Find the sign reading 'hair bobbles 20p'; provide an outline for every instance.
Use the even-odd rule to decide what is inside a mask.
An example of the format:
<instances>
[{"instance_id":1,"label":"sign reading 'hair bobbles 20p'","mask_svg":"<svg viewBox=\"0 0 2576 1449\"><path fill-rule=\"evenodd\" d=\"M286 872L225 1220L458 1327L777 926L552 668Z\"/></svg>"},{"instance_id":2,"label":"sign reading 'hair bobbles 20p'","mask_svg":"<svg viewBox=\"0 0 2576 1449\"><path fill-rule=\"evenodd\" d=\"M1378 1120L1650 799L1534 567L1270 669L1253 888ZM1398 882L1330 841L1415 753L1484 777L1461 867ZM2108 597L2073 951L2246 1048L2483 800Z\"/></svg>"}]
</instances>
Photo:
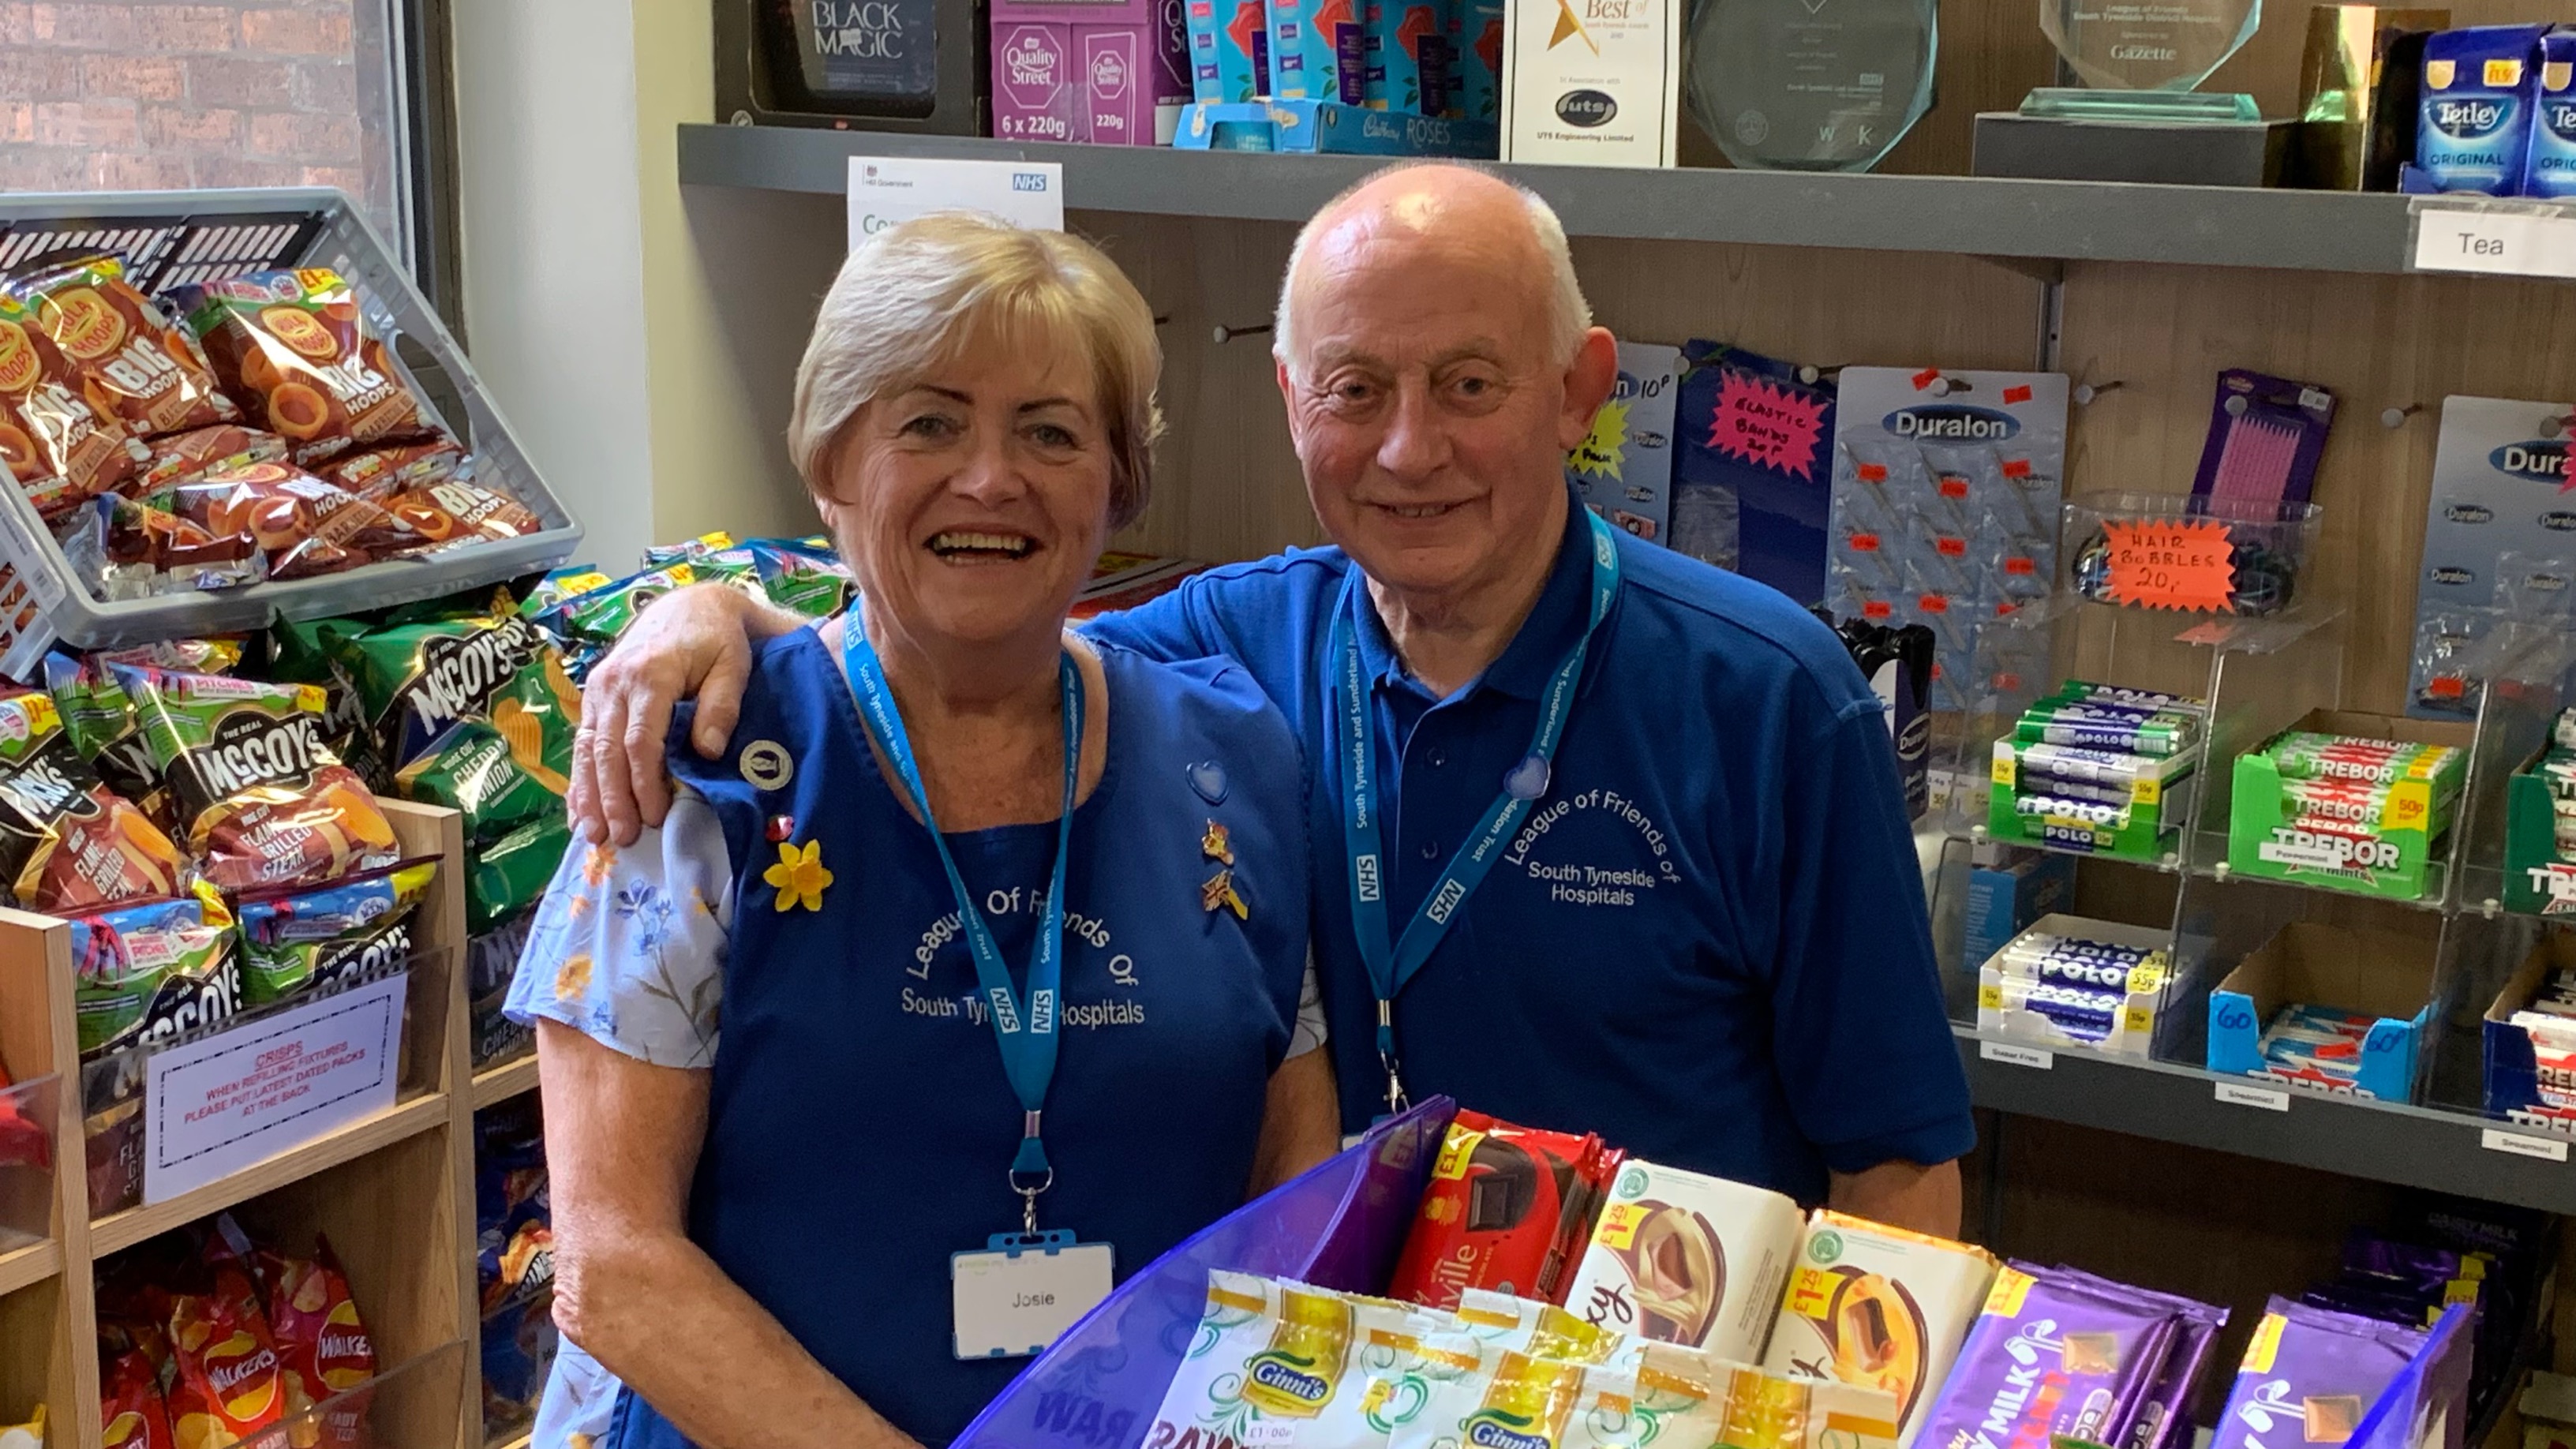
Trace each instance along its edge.
<instances>
[{"instance_id":1,"label":"sign reading 'hair bobbles 20p'","mask_svg":"<svg viewBox=\"0 0 2576 1449\"><path fill-rule=\"evenodd\" d=\"M1064 188L1060 163L853 156L850 160L847 197L849 242L852 249L894 224L940 211L959 210L987 213L1026 228L1063 231Z\"/></svg>"}]
</instances>

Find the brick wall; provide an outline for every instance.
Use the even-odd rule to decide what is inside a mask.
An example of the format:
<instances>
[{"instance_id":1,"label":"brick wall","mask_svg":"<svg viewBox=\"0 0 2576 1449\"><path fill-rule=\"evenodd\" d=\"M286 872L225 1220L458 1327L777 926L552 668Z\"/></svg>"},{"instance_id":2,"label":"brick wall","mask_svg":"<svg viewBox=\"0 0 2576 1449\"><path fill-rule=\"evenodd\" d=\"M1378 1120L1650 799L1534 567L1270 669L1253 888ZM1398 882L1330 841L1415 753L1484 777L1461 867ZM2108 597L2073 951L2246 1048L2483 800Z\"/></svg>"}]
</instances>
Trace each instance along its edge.
<instances>
[{"instance_id":1,"label":"brick wall","mask_svg":"<svg viewBox=\"0 0 2576 1449\"><path fill-rule=\"evenodd\" d=\"M391 231L393 184L381 51L382 1L344 0L131 0L0 0L0 191L333 185L359 197L380 229Z\"/></svg>"}]
</instances>

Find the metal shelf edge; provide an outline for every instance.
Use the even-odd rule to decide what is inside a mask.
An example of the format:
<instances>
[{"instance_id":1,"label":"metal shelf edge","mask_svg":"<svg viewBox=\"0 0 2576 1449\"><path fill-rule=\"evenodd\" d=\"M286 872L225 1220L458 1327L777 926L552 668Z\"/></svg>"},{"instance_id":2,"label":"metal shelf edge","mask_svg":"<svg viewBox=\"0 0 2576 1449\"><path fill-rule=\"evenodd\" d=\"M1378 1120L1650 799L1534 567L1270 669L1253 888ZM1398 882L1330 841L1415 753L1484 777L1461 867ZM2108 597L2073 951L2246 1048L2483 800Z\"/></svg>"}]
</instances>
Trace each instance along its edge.
<instances>
[{"instance_id":1,"label":"metal shelf edge","mask_svg":"<svg viewBox=\"0 0 2576 1449\"><path fill-rule=\"evenodd\" d=\"M1986 1060L1979 1050L1984 1041L2006 1042L1954 1022L1954 1034L1977 1106L2333 1173L2564 1213L2576 1210L2576 1162L2555 1162L2507 1153L2482 1145L2489 1129L2550 1141L2547 1135L2458 1111L2347 1100L2290 1089L2288 1110L2274 1111L2217 1101L2216 1086L2229 1079L2199 1068L2059 1049L2046 1070Z\"/></svg>"},{"instance_id":2,"label":"metal shelf edge","mask_svg":"<svg viewBox=\"0 0 2576 1449\"><path fill-rule=\"evenodd\" d=\"M1742 171L1716 168L1642 169L1512 164L1497 168L1547 198L1573 235L1945 253L2003 258L2160 263L2375 273L2406 271L2407 198L2376 194L1990 178ZM1223 152L1005 141L858 130L689 124L677 128L682 183L844 196L848 159L859 156L1048 161L1064 164L1068 197L1077 209L1300 222L1341 189L1385 163L1383 158Z\"/></svg>"}]
</instances>

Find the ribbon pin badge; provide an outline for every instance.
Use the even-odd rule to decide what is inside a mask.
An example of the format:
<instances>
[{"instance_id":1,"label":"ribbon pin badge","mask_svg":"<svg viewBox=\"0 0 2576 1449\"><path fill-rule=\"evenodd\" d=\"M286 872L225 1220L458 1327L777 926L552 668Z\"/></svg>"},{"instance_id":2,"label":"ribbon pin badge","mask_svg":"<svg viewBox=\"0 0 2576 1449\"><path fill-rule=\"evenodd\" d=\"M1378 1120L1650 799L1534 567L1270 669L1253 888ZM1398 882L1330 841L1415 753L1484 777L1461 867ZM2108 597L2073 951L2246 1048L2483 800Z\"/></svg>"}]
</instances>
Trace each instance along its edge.
<instances>
[{"instance_id":1,"label":"ribbon pin badge","mask_svg":"<svg viewBox=\"0 0 2576 1449\"><path fill-rule=\"evenodd\" d=\"M1248 919L1248 906L1235 888L1232 877L1234 872L1230 869L1220 869L1217 874L1201 886L1202 911L1214 912L1222 908L1231 909L1240 920Z\"/></svg>"}]
</instances>

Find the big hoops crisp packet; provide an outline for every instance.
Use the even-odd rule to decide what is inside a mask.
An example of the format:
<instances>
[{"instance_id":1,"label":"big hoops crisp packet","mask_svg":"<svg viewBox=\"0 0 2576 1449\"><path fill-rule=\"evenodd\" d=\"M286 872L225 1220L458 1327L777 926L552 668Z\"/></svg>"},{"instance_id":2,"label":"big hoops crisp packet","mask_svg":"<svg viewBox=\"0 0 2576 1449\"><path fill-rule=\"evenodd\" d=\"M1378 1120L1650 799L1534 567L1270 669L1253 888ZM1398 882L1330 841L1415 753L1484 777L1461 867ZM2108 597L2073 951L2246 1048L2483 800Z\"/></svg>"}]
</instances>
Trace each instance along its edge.
<instances>
[{"instance_id":1,"label":"big hoops crisp packet","mask_svg":"<svg viewBox=\"0 0 2576 1449\"><path fill-rule=\"evenodd\" d=\"M50 519L66 513L88 499L117 487L136 472L146 456L115 416L101 413L83 394L78 373L42 329L34 309L12 294L0 291L0 461L42 516Z\"/></svg>"},{"instance_id":2,"label":"big hoops crisp packet","mask_svg":"<svg viewBox=\"0 0 2576 1449\"><path fill-rule=\"evenodd\" d=\"M40 327L77 371L84 399L99 414L115 417L138 437L152 438L237 421L241 410L219 390L209 365L195 343L127 280L120 260L103 255L75 259L10 284L32 304Z\"/></svg>"},{"instance_id":3,"label":"big hoops crisp packet","mask_svg":"<svg viewBox=\"0 0 2576 1449\"><path fill-rule=\"evenodd\" d=\"M174 290L171 295L229 391L249 409L254 423L289 438L295 463L306 468L368 445L430 436L421 406L381 342L366 333L354 290L334 270L267 271Z\"/></svg>"}]
</instances>

